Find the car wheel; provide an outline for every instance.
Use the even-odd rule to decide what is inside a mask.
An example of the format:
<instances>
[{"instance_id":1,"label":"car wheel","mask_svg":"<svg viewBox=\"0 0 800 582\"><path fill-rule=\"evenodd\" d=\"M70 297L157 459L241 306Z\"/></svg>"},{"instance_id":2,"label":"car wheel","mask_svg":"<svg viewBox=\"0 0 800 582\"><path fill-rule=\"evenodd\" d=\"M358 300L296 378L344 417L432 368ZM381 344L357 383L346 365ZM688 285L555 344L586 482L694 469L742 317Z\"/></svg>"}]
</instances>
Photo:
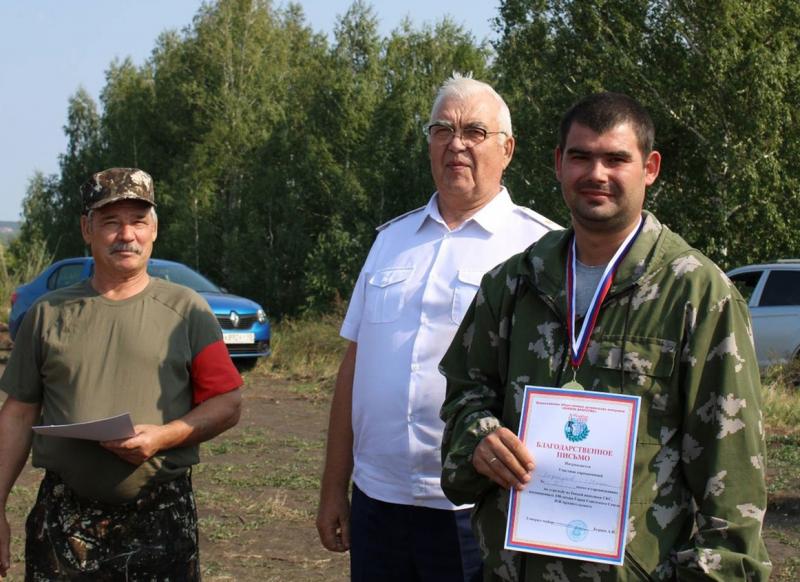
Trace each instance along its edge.
<instances>
[{"instance_id":1,"label":"car wheel","mask_svg":"<svg viewBox=\"0 0 800 582\"><path fill-rule=\"evenodd\" d=\"M787 384L794 386L796 388L800 388L800 352L787 364L786 372Z\"/></svg>"},{"instance_id":2,"label":"car wheel","mask_svg":"<svg viewBox=\"0 0 800 582\"><path fill-rule=\"evenodd\" d=\"M258 362L259 362L259 358L234 358L233 361L236 367L239 372L248 372L255 368Z\"/></svg>"}]
</instances>

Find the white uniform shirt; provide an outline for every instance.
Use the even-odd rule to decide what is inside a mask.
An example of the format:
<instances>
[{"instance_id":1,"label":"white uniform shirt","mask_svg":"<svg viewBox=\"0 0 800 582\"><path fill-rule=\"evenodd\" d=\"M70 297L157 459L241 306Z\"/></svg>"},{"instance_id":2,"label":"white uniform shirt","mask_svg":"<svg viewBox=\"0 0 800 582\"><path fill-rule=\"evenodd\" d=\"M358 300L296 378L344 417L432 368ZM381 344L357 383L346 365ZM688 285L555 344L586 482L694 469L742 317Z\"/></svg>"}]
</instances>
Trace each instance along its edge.
<instances>
[{"instance_id":1,"label":"white uniform shirt","mask_svg":"<svg viewBox=\"0 0 800 582\"><path fill-rule=\"evenodd\" d=\"M354 481L367 496L387 502L444 509L456 508L444 495L440 486L441 465L440 452L444 424L438 417L447 384L437 368L479 286L483 274L512 255L523 250L547 232L559 227L531 210L514 204L505 188L491 202L451 232L439 213L436 193L426 206L383 225L359 275L340 334L357 344L352 414L354 438Z\"/></svg>"}]
</instances>

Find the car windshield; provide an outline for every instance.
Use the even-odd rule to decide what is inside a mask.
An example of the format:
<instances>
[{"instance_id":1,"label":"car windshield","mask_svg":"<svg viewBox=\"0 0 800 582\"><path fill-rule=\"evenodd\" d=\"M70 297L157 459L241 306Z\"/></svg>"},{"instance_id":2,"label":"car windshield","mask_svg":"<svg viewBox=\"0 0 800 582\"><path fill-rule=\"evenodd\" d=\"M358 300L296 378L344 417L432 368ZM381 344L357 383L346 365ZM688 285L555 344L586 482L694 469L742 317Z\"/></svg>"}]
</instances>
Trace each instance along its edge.
<instances>
[{"instance_id":1,"label":"car windshield","mask_svg":"<svg viewBox=\"0 0 800 582\"><path fill-rule=\"evenodd\" d=\"M154 264L151 262L148 266L148 273L152 276L161 278L174 283L186 286L198 292L210 292L217 293L221 292L217 286L201 275L193 270L181 264Z\"/></svg>"}]
</instances>

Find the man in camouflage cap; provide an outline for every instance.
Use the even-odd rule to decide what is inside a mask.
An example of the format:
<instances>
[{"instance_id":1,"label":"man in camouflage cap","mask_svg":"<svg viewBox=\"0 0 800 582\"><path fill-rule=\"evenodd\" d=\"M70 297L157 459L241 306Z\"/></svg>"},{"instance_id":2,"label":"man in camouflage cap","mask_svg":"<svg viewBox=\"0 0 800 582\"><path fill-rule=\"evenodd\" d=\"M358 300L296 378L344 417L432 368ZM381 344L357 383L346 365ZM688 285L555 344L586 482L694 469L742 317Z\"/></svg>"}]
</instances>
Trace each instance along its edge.
<instances>
[{"instance_id":1,"label":"man in camouflage cap","mask_svg":"<svg viewBox=\"0 0 800 582\"><path fill-rule=\"evenodd\" d=\"M572 217L572 229L549 233L524 252L506 261L484 277L479 291L440 366L447 379L447 395L441 413L446 425L442 447L442 488L454 503L478 503L472 519L484 556L484 580L525 581L715 580L720 582L767 580L771 567L760 534L766 506L765 453L760 406L760 382L746 303L718 267L643 209L646 188L654 183L660 170L660 154L653 150L654 130L650 117L638 102L621 94L599 93L578 102L562 120L554 168ZM568 382L594 391L640 395L641 402L624 565L620 566L505 550L504 544L510 488L523 489L536 469L536 459L517 437L524 386L562 387ZM585 510L565 504L564 512Z\"/></svg>"},{"instance_id":2,"label":"man in camouflage cap","mask_svg":"<svg viewBox=\"0 0 800 582\"><path fill-rule=\"evenodd\" d=\"M153 181L147 173L134 168L113 168L94 174L81 188L83 208L81 231L94 259L93 278L45 295L26 314L0 384L7 396L0 413L0 576L5 576L10 565L10 533L5 514L6 500L32 448L34 466L46 469L37 498L26 523L26 580L199 580L196 512L190 477L192 465L198 462L198 444L233 426L239 419L242 381L230 359L217 322L206 301L191 289L148 276L147 266L157 234ZM133 417L133 435L105 442L32 435L33 424L67 424L105 418L127 412Z\"/></svg>"}]
</instances>

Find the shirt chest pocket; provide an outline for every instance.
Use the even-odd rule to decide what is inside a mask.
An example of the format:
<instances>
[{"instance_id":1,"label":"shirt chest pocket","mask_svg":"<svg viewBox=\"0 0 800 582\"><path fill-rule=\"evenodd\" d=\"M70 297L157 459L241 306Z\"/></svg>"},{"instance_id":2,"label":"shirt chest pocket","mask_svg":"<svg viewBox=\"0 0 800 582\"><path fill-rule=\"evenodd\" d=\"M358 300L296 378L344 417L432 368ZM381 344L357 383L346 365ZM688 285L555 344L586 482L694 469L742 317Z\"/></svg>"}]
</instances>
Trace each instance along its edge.
<instances>
[{"instance_id":1,"label":"shirt chest pocket","mask_svg":"<svg viewBox=\"0 0 800 582\"><path fill-rule=\"evenodd\" d=\"M407 281L414 269L410 268L393 268L380 270L371 275L367 281L366 296L366 312L367 320L372 323L387 323L397 320L400 316L405 300Z\"/></svg>"},{"instance_id":2,"label":"shirt chest pocket","mask_svg":"<svg viewBox=\"0 0 800 582\"><path fill-rule=\"evenodd\" d=\"M641 403L639 429L637 439L641 443L663 443L678 428L681 405L679 391L673 381L677 353L676 342L657 338L630 337L624 343L621 338L607 338L599 346L595 366L600 369L601 376L608 379L607 385L612 387L611 391L619 391L621 371L624 375L624 387L622 392L641 396ZM607 383L601 378L600 383Z\"/></svg>"},{"instance_id":3,"label":"shirt chest pocket","mask_svg":"<svg viewBox=\"0 0 800 582\"><path fill-rule=\"evenodd\" d=\"M469 306L473 300L479 288L484 272L476 270L459 270L456 279L452 303L451 318L454 323L460 324L464 317Z\"/></svg>"}]
</instances>

